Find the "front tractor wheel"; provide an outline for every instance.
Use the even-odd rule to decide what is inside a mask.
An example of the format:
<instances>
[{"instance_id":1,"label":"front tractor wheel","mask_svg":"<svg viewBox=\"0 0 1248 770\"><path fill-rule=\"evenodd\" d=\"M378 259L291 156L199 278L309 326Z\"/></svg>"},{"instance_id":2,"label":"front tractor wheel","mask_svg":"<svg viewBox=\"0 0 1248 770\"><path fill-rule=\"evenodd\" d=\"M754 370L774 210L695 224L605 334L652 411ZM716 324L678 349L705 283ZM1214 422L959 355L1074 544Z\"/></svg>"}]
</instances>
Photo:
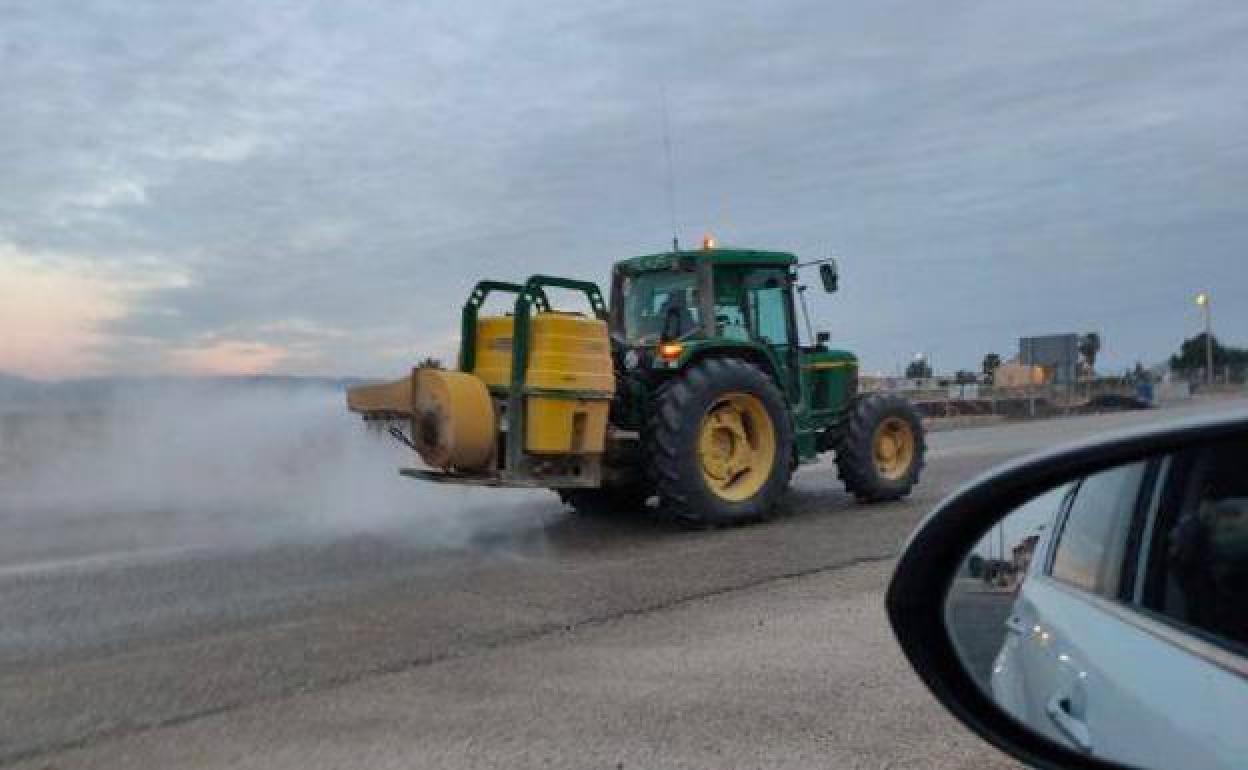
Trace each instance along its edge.
<instances>
[{"instance_id":1,"label":"front tractor wheel","mask_svg":"<svg viewBox=\"0 0 1248 770\"><path fill-rule=\"evenodd\" d=\"M708 525L730 524L763 518L771 512L787 485L791 466L792 432L784 397L771 379L758 367L741 359L711 358L699 362L661 387L656 396L647 429L647 462L664 510L686 522Z\"/></svg>"},{"instance_id":2,"label":"front tractor wheel","mask_svg":"<svg viewBox=\"0 0 1248 770\"><path fill-rule=\"evenodd\" d=\"M848 491L862 502L875 502L899 499L907 495L918 481L923 464L926 446L920 416L907 399L891 394L871 394L855 400L851 406L844 434L836 451L838 473Z\"/></svg>"}]
</instances>

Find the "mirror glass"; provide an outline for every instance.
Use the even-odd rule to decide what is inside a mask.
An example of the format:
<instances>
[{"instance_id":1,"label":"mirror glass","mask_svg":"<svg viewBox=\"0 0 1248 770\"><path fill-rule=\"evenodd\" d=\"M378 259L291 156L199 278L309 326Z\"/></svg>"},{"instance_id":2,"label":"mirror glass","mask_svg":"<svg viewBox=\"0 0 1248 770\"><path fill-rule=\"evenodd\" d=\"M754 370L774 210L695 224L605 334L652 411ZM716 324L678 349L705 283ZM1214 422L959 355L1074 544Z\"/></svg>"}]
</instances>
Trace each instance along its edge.
<instances>
[{"instance_id":1,"label":"mirror glass","mask_svg":"<svg viewBox=\"0 0 1248 770\"><path fill-rule=\"evenodd\" d=\"M1129 765L1152 768L1242 767L1248 755L1248 602L1248 440L1202 445L1099 472L1052 489L1001 516L967 554L946 595L945 620L962 662L976 683L1001 708L1027 728L1075 750Z\"/></svg>"},{"instance_id":2,"label":"mirror glass","mask_svg":"<svg viewBox=\"0 0 1248 770\"><path fill-rule=\"evenodd\" d=\"M838 273L835 260L830 260L819 266L820 275L822 284L826 292L831 293L836 292L838 287Z\"/></svg>"}]
</instances>

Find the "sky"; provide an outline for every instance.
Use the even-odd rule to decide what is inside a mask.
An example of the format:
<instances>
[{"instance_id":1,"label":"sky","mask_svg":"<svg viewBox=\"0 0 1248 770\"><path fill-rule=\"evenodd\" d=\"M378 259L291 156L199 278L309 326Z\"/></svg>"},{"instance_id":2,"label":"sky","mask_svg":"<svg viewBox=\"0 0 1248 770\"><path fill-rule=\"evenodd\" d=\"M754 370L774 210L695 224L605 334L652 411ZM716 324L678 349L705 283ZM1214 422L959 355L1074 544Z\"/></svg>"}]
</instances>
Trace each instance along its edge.
<instances>
[{"instance_id":1,"label":"sky","mask_svg":"<svg viewBox=\"0 0 1248 770\"><path fill-rule=\"evenodd\" d=\"M941 372L977 368L986 351L1014 354L1020 334L1099 331L1102 371L1159 361L1202 327L1195 292L1211 290L1215 333L1226 342L1248 346L1248 6L1240 2L740 2L299 2L0 1L0 371L47 379L87 375L270 373L396 376L425 354L449 358L457 344L459 308L475 280L552 273L603 281L615 259L667 249L674 228L687 246L711 232L721 244L793 251L804 258L839 257L841 292L808 292L817 326L862 357L865 373L892 373L922 350ZM675 206L669 206L663 105L669 116Z\"/></svg>"}]
</instances>

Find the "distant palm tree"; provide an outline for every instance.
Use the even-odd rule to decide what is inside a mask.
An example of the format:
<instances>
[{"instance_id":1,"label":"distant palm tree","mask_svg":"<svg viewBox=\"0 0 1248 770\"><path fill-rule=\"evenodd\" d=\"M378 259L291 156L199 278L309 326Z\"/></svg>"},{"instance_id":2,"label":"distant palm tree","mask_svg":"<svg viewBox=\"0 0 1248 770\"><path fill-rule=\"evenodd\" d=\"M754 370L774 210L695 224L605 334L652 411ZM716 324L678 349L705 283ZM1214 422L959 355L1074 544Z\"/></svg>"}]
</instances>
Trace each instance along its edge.
<instances>
[{"instance_id":1,"label":"distant palm tree","mask_svg":"<svg viewBox=\"0 0 1248 770\"><path fill-rule=\"evenodd\" d=\"M912 361L908 364L905 374L908 379L923 379L933 377L933 372L931 367L925 359L920 358Z\"/></svg>"},{"instance_id":2,"label":"distant palm tree","mask_svg":"<svg viewBox=\"0 0 1248 770\"><path fill-rule=\"evenodd\" d=\"M1078 349L1084 360L1087 366L1087 370L1090 376L1095 375L1095 361L1101 347L1101 340L1097 332L1089 332L1082 337L1079 342Z\"/></svg>"},{"instance_id":3,"label":"distant palm tree","mask_svg":"<svg viewBox=\"0 0 1248 770\"><path fill-rule=\"evenodd\" d=\"M989 352L983 357L982 364L982 373L987 376L990 383L995 381L995 372L1002 364L1001 356L994 352Z\"/></svg>"}]
</instances>

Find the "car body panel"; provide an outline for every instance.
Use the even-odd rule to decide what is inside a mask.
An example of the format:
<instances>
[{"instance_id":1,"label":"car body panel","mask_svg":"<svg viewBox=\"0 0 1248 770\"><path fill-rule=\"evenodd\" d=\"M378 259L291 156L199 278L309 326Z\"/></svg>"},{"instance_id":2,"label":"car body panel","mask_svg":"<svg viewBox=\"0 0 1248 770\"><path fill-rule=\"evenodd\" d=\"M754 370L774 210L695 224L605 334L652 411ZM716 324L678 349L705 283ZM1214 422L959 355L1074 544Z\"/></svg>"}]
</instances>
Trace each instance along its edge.
<instances>
[{"instance_id":1,"label":"car body panel","mask_svg":"<svg viewBox=\"0 0 1248 770\"><path fill-rule=\"evenodd\" d=\"M1159 623L1131 606L1095 596L1044 574L1053 548L1055 527L1049 527L1010 613L1005 641L992 669L991 686L994 700L1015 718L1053 740L1079 750L1130 764L1154 767L1215 768L1241 767L1248 754L1248 732L1242 729L1243 715L1248 712L1248 683L1242 675L1200 657L1149 629ZM1072 714L1054 714L1065 699Z\"/></svg>"}]
</instances>

